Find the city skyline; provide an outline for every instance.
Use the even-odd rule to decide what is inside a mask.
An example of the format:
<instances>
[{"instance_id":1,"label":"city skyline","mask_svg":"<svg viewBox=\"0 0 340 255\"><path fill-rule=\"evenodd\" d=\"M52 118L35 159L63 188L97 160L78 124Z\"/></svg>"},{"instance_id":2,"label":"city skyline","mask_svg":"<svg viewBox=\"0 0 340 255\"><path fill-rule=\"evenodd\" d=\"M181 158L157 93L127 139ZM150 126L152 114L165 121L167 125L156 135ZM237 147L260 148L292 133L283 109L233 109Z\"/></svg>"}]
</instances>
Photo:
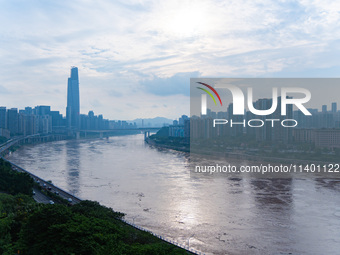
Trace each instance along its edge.
<instances>
[{"instance_id":1,"label":"city skyline","mask_svg":"<svg viewBox=\"0 0 340 255\"><path fill-rule=\"evenodd\" d=\"M28 105L50 105L65 115L66 94L65 75L70 66L77 66L82 78L80 95L82 99L81 112L86 112L90 109L102 113L110 119L130 119L162 116L173 118L182 113L189 114L189 77L338 77L340 72L339 55L339 4L332 1L316 1L312 2L298 1L283 2L265 1L260 3L243 1L225 2L209 0L198 0L194 5L189 1L85 1L59 1L55 3L38 2L26 3L14 1L3 1L0 5L0 19L3 25L0 29L0 55L2 59L0 71L0 105L22 108ZM111 15L118 12L122 15Z\"/></svg>"},{"instance_id":2,"label":"city skyline","mask_svg":"<svg viewBox=\"0 0 340 255\"><path fill-rule=\"evenodd\" d=\"M52 111L51 106L43 105L38 105L33 108L28 106L24 109L12 108L6 108L6 106L0 106L0 134L6 136L21 134L27 135L40 133L45 134L53 132L63 132L70 129L77 130L105 130L114 129L137 128L137 126L144 127L144 120L140 119L142 124L131 123L131 121L114 120L104 119L102 114L97 115L91 110L86 114L77 113L77 108L79 109L79 77L77 67L72 67L70 77L68 80L68 87L69 93L67 94L68 104L66 108L70 112L68 116L64 116L58 111ZM292 105L288 105L288 118L297 118L296 125L296 129L311 128L324 128L339 129L340 125L340 110L337 110L337 102L331 102L331 107L329 110L326 105L321 105L321 112L319 109L307 108L313 114L310 116L303 116L299 110L293 110ZM192 117L196 120L199 118L207 119L208 118L216 118L220 119L236 117L237 121L241 121L240 115L233 115L233 104L231 103L227 106L227 111L219 111L215 112L207 108L207 114L198 116L191 113L191 117L184 115L178 119L173 120L173 127L177 130L172 132L179 132L183 135L188 136L188 127L184 127L184 122ZM264 98L260 98L253 102L256 109L266 110L272 105L272 99ZM245 110L245 120L251 116L256 117L257 115ZM157 125L158 127L170 125L164 122ZM277 97L280 106L281 97ZM150 128L153 124L146 122ZM72 108L76 108L76 111L72 112ZM237 132L243 133L240 128ZM178 125L183 127L178 129ZM74 114L76 118L72 117Z\"/></svg>"}]
</instances>

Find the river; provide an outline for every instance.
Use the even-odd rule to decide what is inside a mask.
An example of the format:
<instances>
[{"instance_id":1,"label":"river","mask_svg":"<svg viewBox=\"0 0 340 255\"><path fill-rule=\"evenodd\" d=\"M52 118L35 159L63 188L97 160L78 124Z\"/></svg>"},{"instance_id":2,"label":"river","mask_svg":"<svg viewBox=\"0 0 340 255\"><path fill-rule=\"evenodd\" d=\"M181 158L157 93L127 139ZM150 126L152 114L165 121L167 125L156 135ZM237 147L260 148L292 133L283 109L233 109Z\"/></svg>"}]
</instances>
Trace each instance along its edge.
<instances>
[{"instance_id":1,"label":"river","mask_svg":"<svg viewBox=\"0 0 340 255\"><path fill-rule=\"evenodd\" d=\"M107 140L70 140L23 146L9 156L10 160L43 179L50 180L56 185L83 199L95 200L118 211L126 213L126 219L158 234L176 241L208 254L340 254L340 182L332 179L303 178L281 179L223 178L210 175L190 175L189 170L189 156L185 153L151 147L143 142L143 135L115 136Z\"/></svg>"}]
</instances>

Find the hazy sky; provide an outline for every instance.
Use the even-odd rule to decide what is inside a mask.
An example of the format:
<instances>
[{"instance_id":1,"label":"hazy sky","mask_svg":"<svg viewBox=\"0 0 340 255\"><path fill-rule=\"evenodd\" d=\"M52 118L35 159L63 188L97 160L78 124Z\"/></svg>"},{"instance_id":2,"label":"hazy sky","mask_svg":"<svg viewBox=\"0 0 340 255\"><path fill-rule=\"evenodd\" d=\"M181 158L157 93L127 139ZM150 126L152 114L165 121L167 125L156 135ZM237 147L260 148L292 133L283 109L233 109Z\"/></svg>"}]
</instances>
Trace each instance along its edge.
<instances>
[{"instance_id":1,"label":"hazy sky","mask_svg":"<svg viewBox=\"0 0 340 255\"><path fill-rule=\"evenodd\" d=\"M15 107L22 108L26 106L51 105L53 110L58 110L65 114L67 82L71 66L79 67L81 112L86 113L90 110L94 110L95 114L103 113L105 118L116 119L129 119L161 116L175 118L182 114L189 114L189 77L340 77L340 2L332 0L314 1L283 1L277 0L245 1L239 0L231 1L211 0L179 1L173 0L165 1L111 0L34 1L0 0L0 106Z\"/></svg>"}]
</instances>

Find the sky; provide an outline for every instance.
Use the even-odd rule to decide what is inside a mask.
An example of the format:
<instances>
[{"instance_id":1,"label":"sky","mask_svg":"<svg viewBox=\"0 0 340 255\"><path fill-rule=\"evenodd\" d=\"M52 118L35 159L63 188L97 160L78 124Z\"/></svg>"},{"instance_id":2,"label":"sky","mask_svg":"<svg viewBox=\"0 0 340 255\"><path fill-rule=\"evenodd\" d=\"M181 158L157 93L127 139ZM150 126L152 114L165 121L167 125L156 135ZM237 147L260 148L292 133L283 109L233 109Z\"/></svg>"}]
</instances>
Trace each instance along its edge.
<instances>
[{"instance_id":1,"label":"sky","mask_svg":"<svg viewBox=\"0 0 340 255\"><path fill-rule=\"evenodd\" d=\"M67 82L71 66L79 67L81 114L92 110L97 114L103 114L104 118L130 120L137 118L149 118L160 116L174 119L183 114L190 115L190 78L205 77L246 77L250 78L269 77L339 77L340 69L340 2L328 0L272 1L267 0L245 1L197 0L193 1L183 0L144 0L99 0L95 1L85 0L59 1L40 0L22 1L14 0L0 0L0 106L23 108L27 106L48 105L64 114L66 106Z\"/></svg>"}]
</instances>

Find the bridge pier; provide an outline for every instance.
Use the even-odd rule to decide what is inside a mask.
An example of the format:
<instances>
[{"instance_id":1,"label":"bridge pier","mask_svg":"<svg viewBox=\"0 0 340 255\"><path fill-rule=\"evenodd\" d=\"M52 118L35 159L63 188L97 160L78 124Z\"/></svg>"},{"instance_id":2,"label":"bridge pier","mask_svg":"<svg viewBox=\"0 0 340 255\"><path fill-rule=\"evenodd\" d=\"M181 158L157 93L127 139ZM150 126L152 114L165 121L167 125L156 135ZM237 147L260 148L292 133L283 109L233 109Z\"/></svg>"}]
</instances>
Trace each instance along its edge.
<instances>
[{"instance_id":1,"label":"bridge pier","mask_svg":"<svg viewBox=\"0 0 340 255\"><path fill-rule=\"evenodd\" d=\"M80 132L78 132L80 131L76 132L76 138L77 140L80 139Z\"/></svg>"},{"instance_id":2,"label":"bridge pier","mask_svg":"<svg viewBox=\"0 0 340 255\"><path fill-rule=\"evenodd\" d=\"M150 131L145 131L144 134L144 139L148 138L150 135Z\"/></svg>"}]
</instances>

